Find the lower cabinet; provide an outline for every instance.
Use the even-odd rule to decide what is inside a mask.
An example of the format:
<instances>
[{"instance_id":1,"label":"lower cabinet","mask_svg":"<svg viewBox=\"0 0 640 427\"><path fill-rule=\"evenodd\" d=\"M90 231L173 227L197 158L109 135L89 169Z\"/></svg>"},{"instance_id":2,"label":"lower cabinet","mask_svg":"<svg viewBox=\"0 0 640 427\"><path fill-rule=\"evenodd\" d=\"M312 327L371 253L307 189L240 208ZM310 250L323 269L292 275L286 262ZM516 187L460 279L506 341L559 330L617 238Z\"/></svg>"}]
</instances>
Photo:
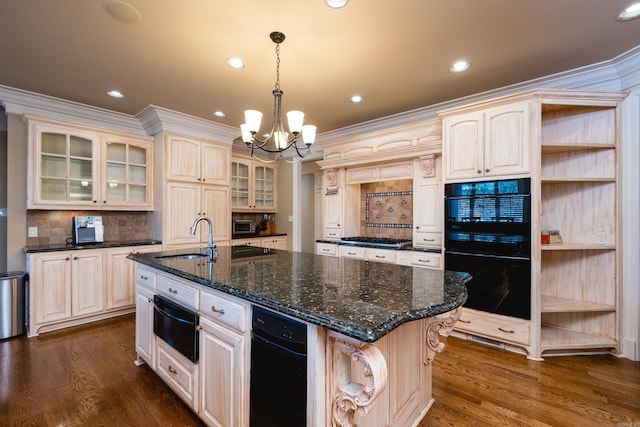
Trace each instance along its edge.
<instances>
[{"instance_id":1,"label":"lower cabinet","mask_svg":"<svg viewBox=\"0 0 640 427\"><path fill-rule=\"evenodd\" d=\"M455 326L455 331L451 335L461 335L466 338L474 340L484 341L485 343L494 344L501 346L509 346L509 349L521 353L529 348L530 338L530 321L467 308L463 308L462 314Z\"/></svg>"},{"instance_id":2,"label":"lower cabinet","mask_svg":"<svg viewBox=\"0 0 640 427\"><path fill-rule=\"evenodd\" d=\"M123 247L111 249L93 249L49 252L27 253L27 263L30 283L29 302L29 336L34 336L42 332L59 329L132 312L135 306L135 281L133 263L125 257L132 251L150 251L161 250L159 245L135 247Z\"/></svg>"},{"instance_id":3,"label":"lower cabinet","mask_svg":"<svg viewBox=\"0 0 640 427\"><path fill-rule=\"evenodd\" d=\"M244 427L249 425L249 329L251 309L249 303L209 288L205 288L138 264L136 274L137 289L136 310L136 350L138 357L136 364L146 363L209 426L224 427ZM199 356L198 363L191 362L163 340L156 337L153 331L154 307L153 294L161 294L179 304L196 310L199 314ZM183 299L189 297L187 302Z\"/></svg>"},{"instance_id":4,"label":"lower cabinet","mask_svg":"<svg viewBox=\"0 0 640 427\"><path fill-rule=\"evenodd\" d=\"M283 236L276 236L260 237L250 238L236 239L232 240L232 246L240 246L244 245L249 246L258 246L267 248L287 250L287 239L286 235Z\"/></svg>"}]
</instances>

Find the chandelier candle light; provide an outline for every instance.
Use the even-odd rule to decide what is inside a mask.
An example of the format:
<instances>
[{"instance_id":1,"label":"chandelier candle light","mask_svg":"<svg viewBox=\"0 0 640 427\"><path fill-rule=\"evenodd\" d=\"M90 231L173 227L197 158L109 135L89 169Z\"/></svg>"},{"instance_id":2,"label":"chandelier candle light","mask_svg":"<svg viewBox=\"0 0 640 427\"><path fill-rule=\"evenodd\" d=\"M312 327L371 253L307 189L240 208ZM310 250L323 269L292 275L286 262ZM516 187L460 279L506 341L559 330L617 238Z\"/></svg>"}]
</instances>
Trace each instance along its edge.
<instances>
[{"instance_id":1,"label":"chandelier candle light","mask_svg":"<svg viewBox=\"0 0 640 427\"><path fill-rule=\"evenodd\" d=\"M292 147L301 158L310 153L310 148L315 139L316 126L310 125L303 125L304 113L300 111L288 111L287 116L290 134L284 130L282 111L282 98L283 92L280 88L279 72L280 68L280 45L285 39L285 35L280 32L271 32L270 37L276 45L276 80L275 87L272 92L274 97L274 112L271 132L262 139L256 135L260 128L262 113L255 110L245 110L245 123L241 124L242 137L253 158L255 148L270 153L280 153L281 157L283 152ZM302 133L302 139L307 149L302 151L297 145L298 137Z\"/></svg>"}]
</instances>

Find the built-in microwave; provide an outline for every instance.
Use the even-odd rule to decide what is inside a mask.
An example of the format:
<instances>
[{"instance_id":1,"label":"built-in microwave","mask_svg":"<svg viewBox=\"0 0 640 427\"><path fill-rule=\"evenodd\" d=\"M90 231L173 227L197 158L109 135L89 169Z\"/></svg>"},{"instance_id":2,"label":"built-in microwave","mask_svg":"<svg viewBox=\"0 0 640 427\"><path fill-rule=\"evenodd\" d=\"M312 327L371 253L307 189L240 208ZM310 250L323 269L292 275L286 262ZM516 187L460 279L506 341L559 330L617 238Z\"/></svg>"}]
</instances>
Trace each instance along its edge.
<instances>
[{"instance_id":1,"label":"built-in microwave","mask_svg":"<svg viewBox=\"0 0 640 427\"><path fill-rule=\"evenodd\" d=\"M232 237L250 237L256 235L256 221L247 219L238 219L232 221Z\"/></svg>"}]
</instances>

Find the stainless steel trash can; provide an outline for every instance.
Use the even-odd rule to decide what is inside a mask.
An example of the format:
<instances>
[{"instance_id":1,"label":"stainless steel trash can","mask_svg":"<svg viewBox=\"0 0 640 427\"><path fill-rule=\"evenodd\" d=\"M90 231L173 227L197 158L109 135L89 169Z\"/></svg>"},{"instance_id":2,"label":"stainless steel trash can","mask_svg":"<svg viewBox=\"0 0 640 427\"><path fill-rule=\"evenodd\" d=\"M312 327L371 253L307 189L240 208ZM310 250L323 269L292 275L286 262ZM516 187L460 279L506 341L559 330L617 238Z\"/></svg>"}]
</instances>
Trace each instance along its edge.
<instances>
[{"instance_id":1,"label":"stainless steel trash can","mask_svg":"<svg viewBox=\"0 0 640 427\"><path fill-rule=\"evenodd\" d=\"M0 272L0 339L10 338L19 335L24 334L26 329L25 322L25 273L21 271L15 271L11 272Z\"/></svg>"}]
</instances>

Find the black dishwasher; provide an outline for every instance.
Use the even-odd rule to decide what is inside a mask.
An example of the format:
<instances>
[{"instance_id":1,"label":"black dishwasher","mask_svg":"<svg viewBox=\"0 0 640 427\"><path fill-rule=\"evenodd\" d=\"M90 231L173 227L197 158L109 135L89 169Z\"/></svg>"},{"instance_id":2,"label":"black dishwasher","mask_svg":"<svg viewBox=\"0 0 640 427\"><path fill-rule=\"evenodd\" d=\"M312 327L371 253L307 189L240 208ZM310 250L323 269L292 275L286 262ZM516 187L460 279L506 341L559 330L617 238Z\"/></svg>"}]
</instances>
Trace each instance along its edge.
<instances>
[{"instance_id":1,"label":"black dishwasher","mask_svg":"<svg viewBox=\"0 0 640 427\"><path fill-rule=\"evenodd\" d=\"M306 325L273 312L254 306L252 325L250 389L250 427L306 427L307 365L307 348Z\"/></svg>"}]
</instances>

